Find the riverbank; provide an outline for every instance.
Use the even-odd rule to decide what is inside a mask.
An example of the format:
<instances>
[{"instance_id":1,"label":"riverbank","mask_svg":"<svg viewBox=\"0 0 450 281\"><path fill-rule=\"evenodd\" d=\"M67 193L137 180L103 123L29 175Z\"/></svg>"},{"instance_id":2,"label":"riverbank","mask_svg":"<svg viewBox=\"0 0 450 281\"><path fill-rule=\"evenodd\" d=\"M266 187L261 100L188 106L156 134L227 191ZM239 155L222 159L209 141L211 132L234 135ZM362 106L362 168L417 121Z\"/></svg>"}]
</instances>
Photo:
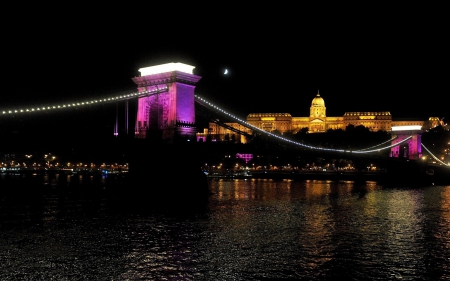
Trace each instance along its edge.
<instances>
[{"instance_id":1,"label":"riverbank","mask_svg":"<svg viewBox=\"0 0 450 281\"><path fill-rule=\"evenodd\" d=\"M407 168L372 171L320 171L298 170L294 171L272 170L254 170L250 171L243 176L242 174L235 176L228 176L228 178L243 178L252 179L250 178L281 180L285 179L298 180L319 180L342 181L351 181L360 182L375 181L381 184L390 185L406 185L410 186L427 185L450 185L450 168L442 166L412 166L408 165ZM209 178L227 178L227 176L209 176Z\"/></svg>"},{"instance_id":2,"label":"riverbank","mask_svg":"<svg viewBox=\"0 0 450 281\"><path fill-rule=\"evenodd\" d=\"M356 180L375 181L380 180L388 176L388 173L385 171L371 171L367 172L353 171L309 171L306 170L302 171L295 171L291 172L287 171L258 171L252 172L252 177L257 178L287 179L306 180L304 179L321 180Z\"/></svg>"}]
</instances>

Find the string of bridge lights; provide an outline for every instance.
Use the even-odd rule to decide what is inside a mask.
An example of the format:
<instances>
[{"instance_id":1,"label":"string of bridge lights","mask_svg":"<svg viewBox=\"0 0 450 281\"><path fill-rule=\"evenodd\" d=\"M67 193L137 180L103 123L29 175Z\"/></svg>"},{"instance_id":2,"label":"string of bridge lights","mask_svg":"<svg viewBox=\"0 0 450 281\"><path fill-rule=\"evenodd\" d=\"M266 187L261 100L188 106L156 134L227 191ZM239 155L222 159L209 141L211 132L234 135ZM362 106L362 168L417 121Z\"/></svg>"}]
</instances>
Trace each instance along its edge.
<instances>
[{"instance_id":1,"label":"string of bridge lights","mask_svg":"<svg viewBox=\"0 0 450 281\"><path fill-rule=\"evenodd\" d=\"M157 94L162 92L166 92L169 88L167 86L160 88L153 86L151 90L141 91L143 92L137 92L111 97L106 98L87 101L74 102L65 104L57 105L50 105L33 107L21 109L12 109L0 110L1 115L8 115L13 114L28 113L44 111L53 110L64 109L76 107L96 104L101 103L114 102L143 96L147 96Z\"/></svg>"},{"instance_id":2,"label":"string of bridge lights","mask_svg":"<svg viewBox=\"0 0 450 281\"><path fill-rule=\"evenodd\" d=\"M200 102L228 116L237 121L241 124L246 127L264 134L298 146L304 147L309 149L316 150L335 152L342 153L351 153L366 154L376 152L394 147L406 142L413 137L412 135L406 138L399 142L390 145L375 149L370 149L372 148L380 146L392 141L397 138L396 137L377 145L368 148L357 150L351 150L337 149L327 148L312 146L301 143L288 139L276 134L263 130L228 112L220 108L201 97L195 94L195 98ZM431 152L427 149L428 152L435 157Z\"/></svg>"},{"instance_id":3,"label":"string of bridge lights","mask_svg":"<svg viewBox=\"0 0 450 281\"><path fill-rule=\"evenodd\" d=\"M424 146L426 145L421 144L422 146L433 158L434 159L440 163L446 166L450 166L450 164L446 164L446 163L442 161L432 153L431 152L427 147Z\"/></svg>"},{"instance_id":4,"label":"string of bridge lights","mask_svg":"<svg viewBox=\"0 0 450 281\"><path fill-rule=\"evenodd\" d=\"M392 141L398 138L398 136L394 136L394 137L386 141L381 143L374 146L363 149L360 150L362 151L367 150L383 145L387 143L392 143Z\"/></svg>"}]
</instances>

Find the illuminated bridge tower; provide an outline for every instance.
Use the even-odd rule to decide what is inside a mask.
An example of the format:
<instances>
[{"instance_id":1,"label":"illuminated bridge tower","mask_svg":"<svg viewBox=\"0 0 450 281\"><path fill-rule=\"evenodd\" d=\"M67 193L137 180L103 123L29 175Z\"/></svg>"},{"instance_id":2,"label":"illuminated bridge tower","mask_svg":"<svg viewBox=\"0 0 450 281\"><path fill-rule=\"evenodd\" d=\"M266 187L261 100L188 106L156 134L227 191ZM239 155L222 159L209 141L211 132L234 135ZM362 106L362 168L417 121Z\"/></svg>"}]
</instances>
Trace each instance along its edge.
<instances>
[{"instance_id":1,"label":"illuminated bridge tower","mask_svg":"<svg viewBox=\"0 0 450 281\"><path fill-rule=\"evenodd\" d=\"M398 137L392 141L392 145L403 141L408 138L408 140L398 145L391 148L390 156L396 158L401 158L415 160L420 159L422 156L421 133L421 126L392 126L392 130L391 133L392 137Z\"/></svg>"},{"instance_id":2,"label":"illuminated bridge tower","mask_svg":"<svg viewBox=\"0 0 450 281\"><path fill-rule=\"evenodd\" d=\"M156 136L165 140L172 140L179 137L188 139L195 138L196 131L195 120L195 102L194 91L196 83L202 78L193 74L193 69L196 67L180 63L170 63L138 69L142 75L131 79L137 84L139 93L147 92L147 95L142 95L138 100L137 114L135 132L135 138L148 138L152 136Z\"/></svg>"}]
</instances>

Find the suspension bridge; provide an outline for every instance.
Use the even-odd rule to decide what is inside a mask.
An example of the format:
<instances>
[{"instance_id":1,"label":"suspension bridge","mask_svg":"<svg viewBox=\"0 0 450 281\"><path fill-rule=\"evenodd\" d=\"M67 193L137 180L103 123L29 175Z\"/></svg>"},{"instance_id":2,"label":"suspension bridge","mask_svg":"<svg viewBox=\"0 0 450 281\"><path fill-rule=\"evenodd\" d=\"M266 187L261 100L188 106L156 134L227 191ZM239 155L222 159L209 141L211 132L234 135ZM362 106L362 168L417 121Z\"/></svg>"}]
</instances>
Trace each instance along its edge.
<instances>
[{"instance_id":1,"label":"suspension bridge","mask_svg":"<svg viewBox=\"0 0 450 281\"><path fill-rule=\"evenodd\" d=\"M136 101L137 105L134 121L134 139L147 139L154 132L158 132L158 136L163 139L171 139L179 137L189 140L195 140L195 134L198 130L196 122L196 113L207 110L211 121L226 127L226 124L218 122L223 116L255 132L281 144L288 145L293 148L297 147L318 155L332 155L350 157L379 157L381 151L391 150L390 158L395 158L394 152L399 153L397 148L406 143L413 150L411 154L414 158L412 162L420 162L420 157L422 153L422 148L442 166L446 167L450 166L432 153L420 140L420 128L413 127L403 128L397 128L391 132L392 138L377 145L355 150L329 148L302 143L261 129L250 124L241 117L227 111L210 102L206 98L194 93L196 83L202 78L191 73L194 67L179 63L172 63L160 66L156 66L140 69L141 76L132 78L137 86L137 90L106 97L72 101L55 104L49 104L0 109L0 118L8 116L19 116L23 114L29 114L76 109L104 104L118 104L124 102L126 109L125 133L129 131L129 101ZM119 118L116 110L113 136L119 136ZM237 130L228 127L238 133L250 135L246 132Z\"/></svg>"}]
</instances>

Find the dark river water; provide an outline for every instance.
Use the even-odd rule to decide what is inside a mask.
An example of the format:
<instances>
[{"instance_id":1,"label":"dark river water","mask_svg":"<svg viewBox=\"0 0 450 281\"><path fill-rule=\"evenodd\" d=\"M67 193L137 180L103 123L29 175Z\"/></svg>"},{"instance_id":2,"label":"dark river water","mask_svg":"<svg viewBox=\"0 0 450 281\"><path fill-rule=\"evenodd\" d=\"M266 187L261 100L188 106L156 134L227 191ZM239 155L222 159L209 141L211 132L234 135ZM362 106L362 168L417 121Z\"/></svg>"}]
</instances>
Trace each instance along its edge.
<instances>
[{"instance_id":1,"label":"dark river water","mask_svg":"<svg viewBox=\"0 0 450 281\"><path fill-rule=\"evenodd\" d=\"M140 208L132 208L134 204L124 204L122 195L128 184L113 176L47 175L9 176L0 174L0 280L422 280L450 280L450 186L404 187L385 187L373 182L350 182L274 180L262 179L209 179L210 195L201 207L187 204L182 208L153 208L140 198ZM158 185L164 187L164 180Z\"/></svg>"}]
</instances>

